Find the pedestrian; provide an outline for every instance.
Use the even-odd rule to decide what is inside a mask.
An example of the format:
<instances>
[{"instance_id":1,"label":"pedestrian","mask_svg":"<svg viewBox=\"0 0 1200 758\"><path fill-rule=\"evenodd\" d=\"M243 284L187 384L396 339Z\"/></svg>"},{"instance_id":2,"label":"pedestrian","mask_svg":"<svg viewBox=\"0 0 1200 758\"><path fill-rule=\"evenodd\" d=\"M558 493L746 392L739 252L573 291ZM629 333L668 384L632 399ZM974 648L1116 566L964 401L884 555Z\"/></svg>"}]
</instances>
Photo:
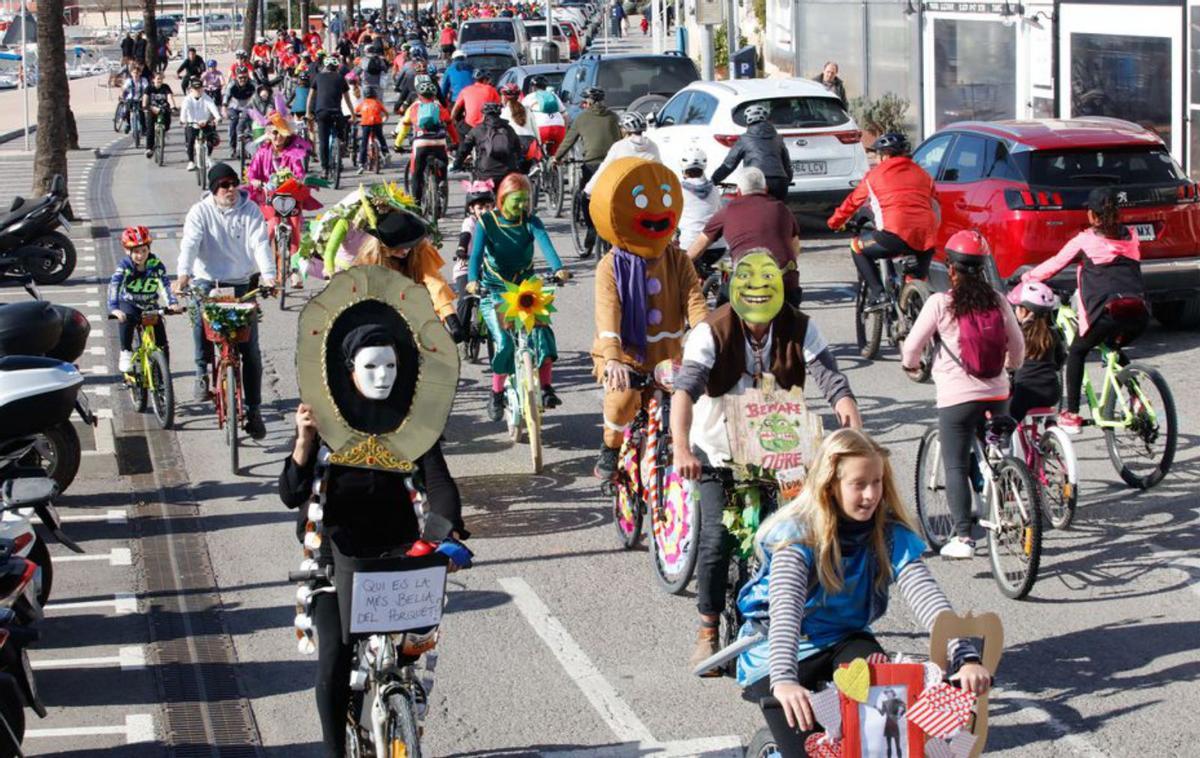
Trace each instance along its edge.
<instances>
[{"instance_id":1,"label":"pedestrian","mask_svg":"<svg viewBox=\"0 0 1200 758\"><path fill-rule=\"evenodd\" d=\"M123 65L128 65L129 61L134 57L135 42L130 32L126 32L120 44Z\"/></svg>"},{"instance_id":2,"label":"pedestrian","mask_svg":"<svg viewBox=\"0 0 1200 758\"><path fill-rule=\"evenodd\" d=\"M147 50L148 42L143 32L139 31L136 36L133 42L132 55L133 59L146 65L150 65L147 59Z\"/></svg>"},{"instance_id":3,"label":"pedestrian","mask_svg":"<svg viewBox=\"0 0 1200 758\"><path fill-rule=\"evenodd\" d=\"M622 37L623 24L626 18L625 10L621 0L613 0L610 12L610 26L612 35L618 38Z\"/></svg>"},{"instance_id":4,"label":"pedestrian","mask_svg":"<svg viewBox=\"0 0 1200 758\"><path fill-rule=\"evenodd\" d=\"M752 167L743 170L738 182L739 193L727 205L713 214L687 250L688 257L696 261L714 241L724 238L732 261L736 262L744 254L752 249L767 249L783 274L785 298L791 305L799 307L802 292L799 283L797 261L800 250L800 229L794 215L783 202L768 194L765 178L761 170Z\"/></svg>"},{"instance_id":5,"label":"pedestrian","mask_svg":"<svg viewBox=\"0 0 1200 758\"><path fill-rule=\"evenodd\" d=\"M253 281L261 276L258 286L269 289L274 287L276 274L275 264L263 216L258 207L240 187L238 171L224 163L216 163L208 173L209 192L187 212L178 260L178 274L175 284L176 294L184 294L191 288L206 297L218 283L232 288L236 297L244 297L254 286ZM266 432L260 409L262 398L262 367L257 320L251 319L249 341L237 345L242 357L242 382L245 405L245 430L253 439L262 439ZM193 330L195 367L194 396L195 402L206 402L209 396L207 381L207 354L211 352L204 335L202 319L196 318Z\"/></svg>"},{"instance_id":6,"label":"pedestrian","mask_svg":"<svg viewBox=\"0 0 1200 758\"><path fill-rule=\"evenodd\" d=\"M793 168L790 155L778 132L769 119L771 111L770 106L763 103L756 103L747 107L744 112L746 131L740 135L722 163L714 172L711 178L714 184L720 185L740 164L747 168L752 167L760 169L765 177L769 194L786 203L793 174Z\"/></svg>"},{"instance_id":7,"label":"pedestrian","mask_svg":"<svg viewBox=\"0 0 1200 758\"><path fill-rule=\"evenodd\" d=\"M641 28L644 36L648 35L650 25L649 14L648 10L647 13L643 14L640 23Z\"/></svg>"},{"instance_id":8,"label":"pedestrian","mask_svg":"<svg viewBox=\"0 0 1200 758\"><path fill-rule=\"evenodd\" d=\"M814 77L814 80L821 84L841 101L844 107L848 105L848 102L843 81L839 77L839 67L837 63L833 61L827 61L824 65L821 73Z\"/></svg>"}]
</instances>

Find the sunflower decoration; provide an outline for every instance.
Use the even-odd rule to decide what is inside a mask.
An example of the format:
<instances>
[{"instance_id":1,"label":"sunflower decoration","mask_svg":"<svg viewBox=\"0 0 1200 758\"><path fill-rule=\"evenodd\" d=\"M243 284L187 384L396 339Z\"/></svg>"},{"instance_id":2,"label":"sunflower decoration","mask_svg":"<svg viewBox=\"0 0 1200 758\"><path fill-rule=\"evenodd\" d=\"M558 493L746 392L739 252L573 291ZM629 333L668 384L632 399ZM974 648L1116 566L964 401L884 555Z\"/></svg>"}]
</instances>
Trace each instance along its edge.
<instances>
[{"instance_id":1,"label":"sunflower decoration","mask_svg":"<svg viewBox=\"0 0 1200 758\"><path fill-rule=\"evenodd\" d=\"M503 316L506 321L519 321L523 329L529 333L537 324L549 324L551 314L556 310L553 304L555 295L552 291L543 291L541 278L532 277L523 281L518 285L505 281L506 291L500 294L506 306Z\"/></svg>"}]
</instances>

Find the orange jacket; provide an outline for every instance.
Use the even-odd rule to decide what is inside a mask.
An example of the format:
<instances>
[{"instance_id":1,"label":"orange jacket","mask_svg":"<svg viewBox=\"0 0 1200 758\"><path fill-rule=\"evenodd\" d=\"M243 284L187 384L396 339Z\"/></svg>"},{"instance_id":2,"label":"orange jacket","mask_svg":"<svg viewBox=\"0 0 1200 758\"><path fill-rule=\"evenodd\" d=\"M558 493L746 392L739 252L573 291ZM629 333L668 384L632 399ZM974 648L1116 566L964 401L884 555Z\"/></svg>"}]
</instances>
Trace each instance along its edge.
<instances>
[{"instance_id":1,"label":"orange jacket","mask_svg":"<svg viewBox=\"0 0 1200 758\"><path fill-rule=\"evenodd\" d=\"M908 157L898 156L883 161L874 167L828 220L828 226L836 230L845 224L859 207L869 201L877 230L890 232L901 238L913 250L922 251L934 248L940 220L936 210L936 192L935 183L928 173Z\"/></svg>"},{"instance_id":2,"label":"orange jacket","mask_svg":"<svg viewBox=\"0 0 1200 758\"><path fill-rule=\"evenodd\" d=\"M355 106L355 112L358 116L360 125L365 126L371 126L383 124L387 117L387 111L385 107L379 100L371 98L365 98Z\"/></svg>"}]
</instances>

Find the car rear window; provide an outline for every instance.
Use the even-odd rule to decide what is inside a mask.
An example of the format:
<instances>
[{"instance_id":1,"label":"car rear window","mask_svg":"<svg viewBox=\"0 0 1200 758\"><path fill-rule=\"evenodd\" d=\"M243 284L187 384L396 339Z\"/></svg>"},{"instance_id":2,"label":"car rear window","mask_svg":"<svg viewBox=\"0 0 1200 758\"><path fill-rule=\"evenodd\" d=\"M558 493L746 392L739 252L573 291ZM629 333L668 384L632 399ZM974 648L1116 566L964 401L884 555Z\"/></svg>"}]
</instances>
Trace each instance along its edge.
<instances>
[{"instance_id":1,"label":"car rear window","mask_svg":"<svg viewBox=\"0 0 1200 758\"><path fill-rule=\"evenodd\" d=\"M636 99L652 92L671 95L699 78L695 65L690 59L679 57L638 58L601 61L596 84L606 92L606 104L613 108L624 109Z\"/></svg>"},{"instance_id":2,"label":"car rear window","mask_svg":"<svg viewBox=\"0 0 1200 758\"><path fill-rule=\"evenodd\" d=\"M499 40L512 42L516 40L513 24L504 22L481 22L479 23L471 23L464 25L460 39L460 44L473 41Z\"/></svg>"},{"instance_id":3,"label":"car rear window","mask_svg":"<svg viewBox=\"0 0 1200 758\"><path fill-rule=\"evenodd\" d=\"M517 65L516 60L510 56L502 55L472 55L467 58L468 64L474 69L481 69L490 73L492 77L492 81L497 81L502 74L509 69Z\"/></svg>"},{"instance_id":4,"label":"car rear window","mask_svg":"<svg viewBox=\"0 0 1200 758\"><path fill-rule=\"evenodd\" d=\"M818 128L839 126L848 122L850 117L840 102L833 97L818 97L797 96L749 101L738 106L733 113L733 121L740 126L745 126L745 109L754 104L767 104L771 109L769 120L776 128Z\"/></svg>"},{"instance_id":5,"label":"car rear window","mask_svg":"<svg viewBox=\"0 0 1200 758\"><path fill-rule=\"evenodd\" d=\"M1061 151L1038 151L1030 155L1029 178L1031 184L1039 186L1068 187L1087 187L1115 185L1175 183L1186 180L1186 176L1164 148L1119 148Z\"/></svg>"},{"instance_id":6,"label":"car rear window","mask_svg":"<svg viewBox=\"0 0 1200 758\"><path fill-rule=\"evenodd\" d=\"M565 70L563 71L539 74L541 76L545 78L550 87L552 92L558 92L565 77ZM524 90L527 94L531 89L531 85L532 75L525 79L524 84Z\"/></svg>"}]
</instances>

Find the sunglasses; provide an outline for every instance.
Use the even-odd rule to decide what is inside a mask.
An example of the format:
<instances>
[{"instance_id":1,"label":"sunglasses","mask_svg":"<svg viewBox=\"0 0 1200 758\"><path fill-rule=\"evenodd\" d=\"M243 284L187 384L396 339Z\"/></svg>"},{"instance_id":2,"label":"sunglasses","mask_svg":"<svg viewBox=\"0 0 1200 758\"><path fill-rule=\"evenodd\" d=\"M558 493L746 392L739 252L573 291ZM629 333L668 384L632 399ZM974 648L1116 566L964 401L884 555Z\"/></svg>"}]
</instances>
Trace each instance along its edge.
<instances>
[{"instance_id":1,"label":"sunglasses","mask_svg":"<svg viewBox=\"0 0 1200 758\"><path fill-rule=\"evenodd\" d=\"M225 190L236 189L239 185L238 181L230 179L220 181L215 185L217 190Z\"/></svg>"}]
</instances>

